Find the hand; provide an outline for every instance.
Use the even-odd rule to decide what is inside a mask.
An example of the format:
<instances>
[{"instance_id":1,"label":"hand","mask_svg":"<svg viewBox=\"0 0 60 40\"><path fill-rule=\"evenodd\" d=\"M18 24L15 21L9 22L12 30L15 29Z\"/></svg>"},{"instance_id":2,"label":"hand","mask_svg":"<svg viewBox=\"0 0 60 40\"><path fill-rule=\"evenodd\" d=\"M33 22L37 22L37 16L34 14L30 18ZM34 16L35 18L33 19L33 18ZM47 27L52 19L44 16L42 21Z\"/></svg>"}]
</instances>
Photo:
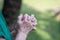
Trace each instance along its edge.
<instances>
[{"instance_id":1,"label":"hand","mask_svg":"<svg viewBox=\"0 0 60 40\"><path fill-rule=\"evenodd\" d=\"M32 30L34 29L35 30L36 29L37 21L35 17L34 16L34 15L29 16L28 14L22 15L22 14L18 16L18 23L20 28L19 31L24 31L22 32L28 33Z\"/></svg>"},{"instance_id":2,"label":"hand","mask_svg":"<svg viewBox=\"0 0 60 40\"><path fill-rule=\"evenodd\" d=\"M4 40L6 39L0 38L0 40Z\"/></svg>"}]
</instances>

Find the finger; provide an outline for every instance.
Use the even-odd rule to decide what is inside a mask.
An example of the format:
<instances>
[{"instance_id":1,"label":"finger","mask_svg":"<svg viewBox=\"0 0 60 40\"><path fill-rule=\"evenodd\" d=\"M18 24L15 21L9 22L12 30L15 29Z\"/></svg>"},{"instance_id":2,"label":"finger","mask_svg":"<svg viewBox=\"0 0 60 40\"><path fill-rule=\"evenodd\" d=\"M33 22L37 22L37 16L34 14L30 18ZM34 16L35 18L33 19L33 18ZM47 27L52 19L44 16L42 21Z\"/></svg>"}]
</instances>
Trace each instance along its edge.
<instances>
[{"instance_id":1,"label":"finger","mask_svg":"<svg viewBox=\"0 0 60 40\"><path fill-rule=\"evenodd\" d=\"M18 20L22 21L23 15L24 14L20 14L18 17Z\"/></svg>"},{"instance_id":2,"label":"finger","mask_svg":"<svg viewBox=\"0 0 60 40\"><path fill-rule=\"evenodd\" d=\"M37 25L37 23L32 23L32 25Z\"/></svg>"},{"instance_id":3,"label":"finger","mask_svg":"<svg viewBox=\"0 0 60 40\"><path fill-rule=\"evenodd\" d=\"M31 17L29 15L27 18L28 21L31 21Z\"/></svg>"},{"instance_id":4,"label":"finger","mask_svg":"<svg viewBox=\"0 0 60 40\"><path fill-rule=\"evenodd\" d=\"M23 15L21 13L18 17L17 23L20 24L22 23L22 19Z\"/></svg>"},{"instance_id":5,"label":"finger","mask_svg":"<svg viewBox=\"0 0 60 40\"><path fill-rule=\"evenodd\" d=\"M25 19L23 19L27 22L28 22L30 18L31 17L27 14L24 15Z\"/></svg>"},{"instance_id":6,"label":"finger","mask_svg":"<svg viewBox=\"0 0 60 40\"><path fill-rule=\"evenodd\" d=\"M37 23L37 21L35 17L33 16L35 15L31 15L31 22L33 23Z\"/></svg>"},{"instance_id":7,"label":"finger","mask_svg":"<svg viewBox=\"0 0 60 40\"><path fill-rule=\"evenodd\" d=\"M37 21L35 17L33 16L35 15L31 15L31 24L33 29L35 30L36 29Z\"/></svg>"},{"instance_id":8,"label":"finger","mask_svg":"<svg viewBox=\"0 0 60 40\"><path fill-rule=\"evenodd\" d=\"M33 27L33 30L36 30L36 27Z\"/></svg>"},{"instance_id":9,"label":"finger","mask_svg":"<svg viewBox=\"0 0 60 40\"><path fill-rule=\"evenodd\" d=\"M32 13L31 18L31 22L34 22L34 15Z\"/></svg>"}]
</instances>

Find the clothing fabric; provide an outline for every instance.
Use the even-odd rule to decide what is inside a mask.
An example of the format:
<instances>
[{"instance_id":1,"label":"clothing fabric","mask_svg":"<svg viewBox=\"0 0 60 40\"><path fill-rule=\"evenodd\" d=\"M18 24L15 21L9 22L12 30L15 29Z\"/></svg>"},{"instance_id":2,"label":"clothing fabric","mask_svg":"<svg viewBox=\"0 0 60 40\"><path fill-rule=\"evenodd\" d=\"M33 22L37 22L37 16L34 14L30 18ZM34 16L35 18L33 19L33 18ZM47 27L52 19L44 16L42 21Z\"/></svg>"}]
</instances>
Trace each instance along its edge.
<instances>
[{"instance_id":1,"label":"clothing fabric","mask_svg":"<svg viewBox=\"0 0 60 40\"><path fill-rule=\"evenodd\" d=\"M0 37L3 37L7 40L12 40L12 38L10 32L8 28L8 25L7 25L2 13L1 11L0 13Z\"/></svg>"}]
</instances>

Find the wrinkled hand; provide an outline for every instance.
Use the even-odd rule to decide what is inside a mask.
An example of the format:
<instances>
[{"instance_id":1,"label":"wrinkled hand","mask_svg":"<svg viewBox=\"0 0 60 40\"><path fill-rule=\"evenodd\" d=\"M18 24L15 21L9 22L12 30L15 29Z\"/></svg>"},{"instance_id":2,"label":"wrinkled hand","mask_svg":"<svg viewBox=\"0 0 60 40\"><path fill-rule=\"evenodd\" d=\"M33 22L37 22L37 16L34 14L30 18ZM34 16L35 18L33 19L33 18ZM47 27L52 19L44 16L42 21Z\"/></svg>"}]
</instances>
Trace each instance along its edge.
<instances>
[{"instance_id":1,"label":"wrinkled hand","mask_svg":"<svg viewBox=\"0 0 60 40\"><path fill-rule=\"evenodd\" d=\"M34 16L34 15L29 16L28 14L22 15L22 14L18 16L18 22L20 29L19 30L24 32L29 33L31 30L36 29L37 21L35 17Z\"/></svg>"}]
</instances>

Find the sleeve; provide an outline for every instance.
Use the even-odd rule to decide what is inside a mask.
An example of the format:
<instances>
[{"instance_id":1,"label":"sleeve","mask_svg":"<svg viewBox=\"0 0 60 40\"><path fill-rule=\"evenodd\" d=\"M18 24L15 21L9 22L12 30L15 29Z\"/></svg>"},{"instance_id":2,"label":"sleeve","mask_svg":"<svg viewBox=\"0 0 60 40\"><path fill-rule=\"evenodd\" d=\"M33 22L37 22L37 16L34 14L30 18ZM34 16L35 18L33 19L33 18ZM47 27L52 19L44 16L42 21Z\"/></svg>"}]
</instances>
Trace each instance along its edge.
<instances>
[{"instance_id":1,"label":"sleeve","mask_svg":"<svg viewBox=\"0 0 60 40\"><path fill-rule=\"evenodd\" d=\"M2 14L2 12L0 12L0 32L1 30L0 35L5 37L6 40L12 40L12 38L9 30L4 18Z\"/></svg>"}]
</instances>

